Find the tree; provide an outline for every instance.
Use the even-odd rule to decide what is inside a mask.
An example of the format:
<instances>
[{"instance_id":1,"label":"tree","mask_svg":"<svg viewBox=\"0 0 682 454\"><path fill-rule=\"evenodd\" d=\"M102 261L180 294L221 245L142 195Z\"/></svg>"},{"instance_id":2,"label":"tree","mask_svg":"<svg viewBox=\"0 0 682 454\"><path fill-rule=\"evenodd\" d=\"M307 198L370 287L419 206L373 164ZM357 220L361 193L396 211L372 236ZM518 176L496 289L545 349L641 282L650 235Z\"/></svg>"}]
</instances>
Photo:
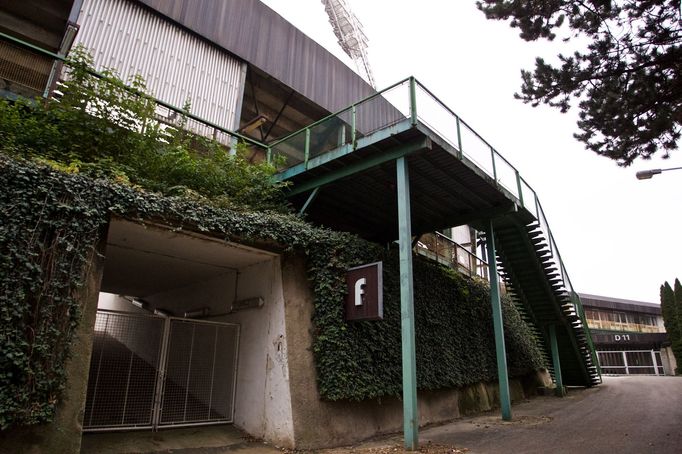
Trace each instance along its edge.
<instances>
[{"instance_id":1,"label":"tree","mask_svg":"<svg viewBox=\"0 0 682 454\"><path fill-rule=\"evenodd\" d=\"M248 157L251 150L244 142L233 145L234 153L220 142L189 132L187 126L188 117L181 113L174 123L161 123L155 113L156 102L147 91L144 79L136 75L125 84L112 70L104 70L101 77L94 77L92 56L80 45L71 51L66 80L60 87L62 97L36 101L20 98L15 101L0 99L0 154L39 161L68 172L81 173L98 178L107 177L119 183L129 184L166 195L183 196L224 207L241 208L245 206L258 210L289 210L282 191L286 184L274 181L272 177L277 168L265 161L252 163ZM188 102L183 111L189 112Z\"/></svg>"},{"instance_id":2,"label":"tree","mask_svg":"<svg viewBox=\"0 0 682 454\"><path fill-rule=\"evenodd\" d=\"M574 136L592 151L615 160L620 166L628 166L638 157L646 159L660 151L665 159L678 147L682 122L682 20L679 0L483 0L476 3L488 19L511 20L509 25L520 29L520 37L527 41L543 39L554 40L559 32L566 42L572 42L576 50L570 55L559 54L557 66L538 57L533 71L523 70L521 92L514 97L534 106L544 103L566 113L575 101L579 110L578 132Z\"/></svg>"},{"instance_id":3,"label":"tree","mask_svg":"<svg viewBox=\"0 0 682 454\"><path fill-rule=\"evenodd\" d=\"M665 327L678 367L676 373L679 373L682 368L682 286L677 278L674 284L675 288L673 289L667 281L660 287L661 307Z\"/></svg>"}]
</instances>

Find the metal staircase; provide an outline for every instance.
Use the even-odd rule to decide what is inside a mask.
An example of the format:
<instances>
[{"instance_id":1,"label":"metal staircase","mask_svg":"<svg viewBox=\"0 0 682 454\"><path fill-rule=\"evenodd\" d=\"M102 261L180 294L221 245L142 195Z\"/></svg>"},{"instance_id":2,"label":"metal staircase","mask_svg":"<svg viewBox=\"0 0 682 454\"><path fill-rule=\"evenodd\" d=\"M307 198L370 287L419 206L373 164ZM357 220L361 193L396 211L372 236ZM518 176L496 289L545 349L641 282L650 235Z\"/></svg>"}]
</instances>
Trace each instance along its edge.
<instances>
[{"instance_id":1,"label":"metal staircase","mask_svg":"<svg viewBox=\"0 0 682 454\"><path fill-rule=\"evenodd\" d=\"M502 275L525 319L533 326L546 351L551 351L549 331L554 330L565 384L591 386L601 381L596 357L580 300L572 286L536 194L514 167L452 110L414 78L410 77L272 143L264 144L219 126L168 103L152 99L158 105L211 129L214 137L219 132L243 142L275 164L286 163L275 178L293 183L289 194L291 202L314 221L358 234L373 241L394 241L398 236L396 197L396 161L405 161L410 170L409 177L412 233L418 235L464 224L492 223L498 245L496 252ZM64 57L34 46L1 32L0 39L69 66ZM104 75L91 71L92 76L107 79Z\"/></svg>"},{"instance_id":2,"label":"metal staircase","mask_svg":"<svg viewBox=\"0 0 682 454\"><path fill-rule=\"evenodd\" d=\"M458 225L469 224L479 229L486 224L493 229L500 272L509 292L543 348L552 374L556 376L552 364L560 364L563 385L592 386L601 382L596 359L578 294L574 292L536 194L510 163L434 95L413 78L408 78L345 109L320 120L269 145L268 158L274 163L285 163L276 178L290 183L289 201L311 220L337 229L349 231L377 242L394 241L398 236L396 197L396 164L398 159L405 160L410 170L409 176L412 235L419 235ZM558 355L551 355L553 345Z\"/></svg>"},{"instance_id":3,"label":"metal staircase","mask_svg":"<svg viewBox=\"0 0 682 454\"><path fill-rule=\"evenodd\" d=\"M553 262L550 244L537 221L526 225L510 216L496 226L497 253L502 277L510 294L528 323L535 328L535 333L546 353L550 358L550 342L546 327L555 325L564 386L591 386L600 383L600 376L597 368L590 337L580 313L580 303L574 300L579 297L573 293L565 282L559 267ZM552 363L548 361L550 372L554 375Z\"/></svg>"}]
</instances>

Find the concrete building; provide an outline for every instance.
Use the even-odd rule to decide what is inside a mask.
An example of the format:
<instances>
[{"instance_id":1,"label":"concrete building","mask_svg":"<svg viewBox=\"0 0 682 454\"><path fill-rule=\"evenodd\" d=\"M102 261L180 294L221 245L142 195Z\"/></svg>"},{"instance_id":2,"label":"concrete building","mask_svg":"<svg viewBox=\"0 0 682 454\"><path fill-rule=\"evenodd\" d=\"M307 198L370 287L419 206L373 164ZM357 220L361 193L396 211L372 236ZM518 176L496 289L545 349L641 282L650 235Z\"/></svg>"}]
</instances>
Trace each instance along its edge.
<instances>
[{"instance_id":1,"label":"concrete building","mask_svg":"<svg viewBox=\"0 0 682 454\"><path fill-rule=\"evenodd\" d=\"M387 245L399 240L406 275L411 276L411 252L423 236L422 253L473 276L496 276L499 261L504 284L525 314L551 363L549 368L559 389L566 385L591 386L600 383L583 312L534 191L513 166L414 78L407 79L380 93L323 48L258 1L164 0L29 0L4 4L0 52L3 87L5 96L51 95L67 70L60 60L75 43L91 51L96 69L113 68L125 79L139 73L156 99L158 120L172 125L185 102L190 101L193 115L186 127L196 134L212 137L230 147L237 136L250 142L253 160L280 158L282 179L293 183L290 201L313 222ZM366 402L330 402L319 399L312 345L313 298L302 257L271 244L243 244L200 232L176 231L148 220L141 222L112 218L104 244L106 259L95 268L69 383L70 406L50 434L32 441L34 447L59 437L77 447L82 432L139 430L232 423L254 436L286 447L317 447L350 443L384 432L401 430L411 410L413 427L459 417L461 397L475 395L477 408L487 410L524 394L520 380L507 381L502 328L497 324L499 384L479 383L467 389L447 389L422 393L418 402L414 377L403 398ZM486 236L477 239L466 226L442 238L425 236L445 228L470 224ZM483 260L479 240L486 242L487 261ZM411 292L411 277L402 288L401 295ZM50 52L35 51L25 42ZM468 245L457 246L452 237Z\"/></svg>"},{"instance_id":2,"label":"concrete building","mask_svg":"<svg viewBox=\"0 0 682 454\"><path fill-rule=\"evenodd\" d=\"M676 364L667 338L659 304L586 294L581 294L581 299L585 308L585 314L599 358L602 373L612 375L646 374L653 375L673 375L676 368Z\"/></svg>"}]
</instances>

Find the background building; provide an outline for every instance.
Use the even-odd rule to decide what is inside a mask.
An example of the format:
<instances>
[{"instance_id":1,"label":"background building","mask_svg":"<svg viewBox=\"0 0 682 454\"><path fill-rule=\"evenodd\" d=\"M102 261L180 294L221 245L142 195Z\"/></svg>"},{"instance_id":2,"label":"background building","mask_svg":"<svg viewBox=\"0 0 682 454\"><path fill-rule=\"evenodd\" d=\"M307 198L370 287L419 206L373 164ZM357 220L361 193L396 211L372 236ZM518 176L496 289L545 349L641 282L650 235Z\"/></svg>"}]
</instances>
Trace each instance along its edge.
<instances>
[{"instance_id":1,"label":"background building","mask_svg":"<svg viewBox=\"0 0 682 454\"><path fill-rule=\"evenodd\" d=\"M670 348L665 346L667 338L659 304L585 294L581 294L587 320L598 355L603 374L624 375L634 374L673 375L676 366Z\"/></svg>"}]
</instances>

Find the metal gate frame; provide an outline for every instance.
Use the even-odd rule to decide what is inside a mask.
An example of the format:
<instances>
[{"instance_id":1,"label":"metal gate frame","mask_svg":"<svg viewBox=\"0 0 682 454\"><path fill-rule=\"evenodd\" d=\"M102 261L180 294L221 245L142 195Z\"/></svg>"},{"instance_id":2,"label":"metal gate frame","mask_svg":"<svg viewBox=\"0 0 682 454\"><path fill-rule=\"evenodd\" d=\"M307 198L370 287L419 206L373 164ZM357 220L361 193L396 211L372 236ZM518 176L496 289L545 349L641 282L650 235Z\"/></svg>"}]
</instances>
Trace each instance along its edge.
<instances>
[{"instance_id":1,"label":"metal gate frame","mask_svg":"<svg viewBox=\"0 0 682 454\"><path fill-rule=\"evenodd\" d=\"M240 324L191 319L179 317L164 317L166 321L163 334L161 358L157 379L156 393L154 400L154 412L152 426L154 430L170 428L177 428L193 426L201 426L233 423L234 419L234 406L236 395L237 372L239 359ZM201 422L181 423L163 423L161 419L167 382L167 375L171 329L173 321L188 323L208 325L229 326L235 328L235 357L234 362L235 368L233 373L231 386L232 392L231 400L232 404L231 413L228 418L217 420Z\"/></svg>"},{"instance_id":2,"label":"metal gate frame","mask_svg":"<svg viewBox=\"0 0 682 454\"><path fill-rule=\"evenodd\" d=\"M232 423L234 419L237 375L239 359L240 324L191 319L179 317L167 317L150 314L142 314L111 310L104 310L98 309L97 313L140 318L146 318L164 321L161 338L159 342L159 349L154 390L151 407L151 424L120 425L105 427L97 427L83 428L82 432L106 432L140 430L153 430L194 426L200 426ZM202 422L180 423L178 424L161 422L164 398L167 381L167 371L169 356L169 349L171 342L171 327L174 321L196 325L209 325L228 326L234 328L235 343L234 348L234 370L232 375L231 392L231 411L228 418ZM214 366L215 358L216 344L214 354ZM130 376L130 369L127 374Z\"/></svg>"},{"instance_id":3,"label":"metal gate frame","mask_svg":"<svg viewBox=\"0 0 682 454\"><path fill-rule=\"evenodd\" d=\"M607 375L653 375L658 376L665 375L662 359L660 351L651 349L653 350L602 350L596 352L602 371L602 374ZM648 353L651 355L652 365L648 366L639 366L629 365L627 359L627 353ZM623 362L623 366L602 365L600 354L618 354L619 352L622 356ZM630 373L630 369L653 369L655 373L647 374L634 374ZM623 369L625 373L609 373L603 372L604 369ZM659 372L659 368L663 370L663 373Z\"/></svg>"}]
</instances>

